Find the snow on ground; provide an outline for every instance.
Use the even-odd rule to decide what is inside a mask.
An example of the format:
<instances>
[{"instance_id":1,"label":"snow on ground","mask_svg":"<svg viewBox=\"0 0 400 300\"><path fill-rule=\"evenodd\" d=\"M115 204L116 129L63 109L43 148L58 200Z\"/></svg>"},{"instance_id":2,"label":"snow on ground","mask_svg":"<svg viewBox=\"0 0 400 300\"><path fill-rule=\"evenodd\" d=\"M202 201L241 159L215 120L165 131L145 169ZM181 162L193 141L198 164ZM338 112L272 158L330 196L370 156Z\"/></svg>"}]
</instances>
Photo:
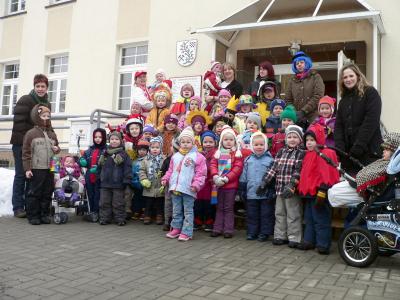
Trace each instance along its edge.
<instances>
[{"instance_id":1,"label":"snow on ground","mask_svg":"<svg viewBox=\"0 0 400 300\"><path fill-rule=\"evenodd\" d=\"M12 203L12 192L14 176L14 170L4 169L6 168L0 168L0 217L4 216L11 215L13 214Z\"/></svg>"}]
</instances>

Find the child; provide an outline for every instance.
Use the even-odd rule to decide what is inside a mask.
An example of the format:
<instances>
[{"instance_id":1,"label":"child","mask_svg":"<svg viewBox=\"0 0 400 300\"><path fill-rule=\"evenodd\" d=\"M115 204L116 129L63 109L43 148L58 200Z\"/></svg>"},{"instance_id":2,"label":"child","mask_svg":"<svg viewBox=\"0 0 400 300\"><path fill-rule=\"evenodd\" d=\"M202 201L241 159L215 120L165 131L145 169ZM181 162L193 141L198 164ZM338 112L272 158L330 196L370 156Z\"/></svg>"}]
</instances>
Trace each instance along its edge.
<instances>
[{"instance_id":1,"label":"child","mask_svg":"<svg viewBox=\"0 0 400 300\"><path fill-rule=\"evenodd\" d=\"M338 163L336 153L330 149L324 148L325 140L324 128L320 124L315 124L310 126L304 135L306 151L302 164L298 189L300 197L302 197L304 205L304 214L305 228L303 242L297 247L302 250L309 250L317 247L319 254L329 254L329 250L331 245L331 209L327 197L327 190L333 185L339 182L339 173L336 168L328 164L324 159L319 156L317 150L330 159L336 164Z\"/></svg>"},{"instance_id":2,"label":"child","mask_svg":"<svg viewBox=\"0 0 400 300\"><path fill-rule=\"evenodd\" d=\"M268 150L268 141L265 135L259 131L251 135L251 141L250 143L253 154L245 159L243 171L240 177L240 182L241 186L245 186L246 193L247 213L247 240L256 240L263 242L267 240L269 236L273 235L275 218L274 219L275 203L275 192L273 188L269 188L265 194L261 196L257 195L256 191L262 180L261 174L270 169L274 161Z\"/></svg>"},{"instance_id":3,"label":"child","mask_svg":"<svg viewBox=\"0 0 400 300\"><path fill-rule=\"evenodd\" d=\"M120 133L116 131L110 132L109 145L106 150L101 156L99 160L99 164L101 168L100 178L101 182L100 197L100 225L105 225L110 224L113 218L117 226L125 226L126 210L124 198L124 193L125 187L132 181L131 159L124 150L122 137Z\"/></svg>"},{"instance_id":4,"label":"child","mask_svg":"<svg viewBox=\"0 0 400 300\"><path fill-rule=\"evenodd\" d=\"M216 61L212 61L211 64L211 70L207 71L204 75L204 82L203 87L205 90L204 95L205 93L205 100L207 104L205 108L205 109L208 113L211 111L214 104L217 99L217 95L221 89L222 78L221 80L222 74L222 65L220 62Z\"/></svg>"},{"instance_id":5,"label":"child","mask_svg":"<svg viewBox=\"0 0 400 300\"><path fill-rule=\"evenodd\" d=\"M161 69L157 69L155 75L155 81L150 87L151 91L154 92L167 78L166 79L166 74L164 70L160 68Z\"/></svg>"},{"instance_id":6,"label":"child","mask_svg":"<svg viewBox=\"0 0 400 300\"><path fill-rule=\"evenodd\" d=\"M201 139L200 137L203 132L208 129L208 125L212 123L212 120L205 111L201 111L197 110L190 112L190 113L187 118L187 122L192 125L191 126L194 132L195 138L195 145L197 148L200 153L202 150Z\"/></svg>"},{"instance_id":7,"label":"child","mask_svg":"<svg viewBox=\"0 0 400 300\"><path fill-rule=\"evenodd\" d=\"M334 138L334 130L336 121L336 117L334 117L335 105L336 99L328 96L325 96L320 99L318 107L318 111L319 115L314 122L319 124L324 127L325 135L325 145L329 147L335 147Z\"/></svg>"},{"instance_id":8,"label":"child","mask_svg":"<svg viewBox=\"0 0 400 300\"><path fill-rule=\"evenodd\" d=\"M270 106L271 112L270 116L267 119L266 125L265 127L265 131L269 139L273 137L274 134L278 133L280 128L281 128L281 117L280 119L281 114L285 107L285 102L282 100L277 98L272 101Z\"/></svg>"},{"instance_id":9,"label":"child","mask_svg":"<svg viewBox=\"0 0 400 300\"><path fill-rule=\"evenodd\" d=\"M186 113L181 116L179 120L178 125L179 129L182 130L186 127L191 125L191 123L187 121L188 115L193 111L200 110L202 105L201 102L202 104L201 98L197 96L192 96L189 102L188 110L187 108Z\"/></svg>"},{"instance_id":10,"label":"child","mask_svg":"<svg viewBox=\"0 0 400 300\"><path fill-rule=\"evenodd\" d=\"M26 212L29 223L33 225L50 224L50 211L51 199L54 187L54 177L50 170L50 160L53 155L60 152L57 137L51 126L50 118L51 112L45 105L38 104L31 110L31 120L36 126L29 130L24 137L22 153L23 166L26 177L29 181L28 190L26 194Z\"/></svg>"},{"instance_id":11,"label":"child","mask_svg":"<svg viewBox=\"0 0 400 300\"><path fill-rule=\"evenodd\" d=\"M225 125L229 125L231 123L227 117L223 116L217 116L217 117L213 119L212 129L215 134L219 137L223 128Z\"/></svg>"},{"instance_id":12,"label":"child","mask_svg":"<svg viewBox=\"0 0 400 300\"><path fill-rule=\"evenodd\" d=\"M125 145L125 150L126 152L129 156L131 160L135 160L137 157L137 151L136 147L138 142L141 138L143 130L143 124L142 120L138 115L134 115L129 119L128 120L126 124L126 132L124 137Z\"/></svg>"},{"instance_id":13,"label":"child","mask_svg":"<svg viewBox=\"0 0 400 300\"><path fill-rule=\"evenodd\" d=\"M271 81L266 81L260 88L260 97L256 97L258 98L258 102L256 103L257 107L254 111L258 112L260 114L262 122L262 128L264 128L265 127L267 118L270 116L271 111L270 107L271 103L275 98L279 97L279 94L277 92L277 87L275 82Z\"/></svg>"},{"instance_id":14,"label":"child","mask_svg":"<svg viewBox=\"0 0 400 300\"><path fill-rule=\"evenodd\" d=\"M152 97L154 102L154 106L150 111L146 119L145 124L152 124L157 130L161 130L164 125L163 123L165 116L169 114L169 108L171 104L171 99L172 95L171 92L166 84L161 84L163 85L158 86L154 93Z\"/></svg>"},{"instance_id":15,"label":"child","mask_svg":"<svg viewBox=\"0 0 400 300\"><path fill-rule=\"evenodd\" d=\"M90 213L87 220L94 222L98 221L99 206L100 192L100 180L98 170L98 161L100 157L104 152L106 148L106 131L102 128L98 128L93 131L93 143L83 154L79 161L81 167L87 168L85 175L86 188L89 202Z\"/></svg>"},{"instance_id":16,"label":"child","mask_svg":"<svg viewBox=\"0 0 400 300\"><path fill-rule=\"evenodd\" d=\"M224 233L224 238L230 238L233 236L234 228L234 207L235 197L238 187L240 174L241 174L243 166L243 161L242 154L239 147L234 130L228 126L224 126L220 136L219 147L211 161L210 166L211 176L212 176L215 187L213 187L213 194L217 193L217 200L216 217L211 237L216 237ZM215 196L212 201L212 204L215 200Z\"/></svg>"},{"instance_id":17,"label":"child","mask_svg":"<svg viewBox=\"0 0 400 300\"><path fill-rule=\"evenodd\" d=\"M276 156L272 167L265 175L262 183L256 191L259 196L263 195L269 184L271 184L273 177L276 181L275 187L277 196L276 203L274 236L273 245L282 245L288 243L289 248L296 248L300 243L302 236L302 223L301 216L302 212L301 203L298 197L294 194L300 175L301 165L305 152L301 148L303 133L301 127L295 125L291 125L286 128L286 146L279 151Z\"/></svg>"},{"instance_id":18,"label":"child","mask_svg":"<svg viewBox=\"0 0 400 300\"><path fill-rule=\"evenodd\" d=\"M281 114L280 118L281 120L281 129L276 133L275 133L272 138L271 149L270 153L274 158L279 151L279 150L283 148L285 145L286 134L285 133L286 128L290 125L294 125L297 121L297 117L296 112L293 106L289 104L284 110Z\"/></svg>"},{"instance_id":19,"label":"child","mask_svg":"<svg viewBox=\"0 0 400 300\"><path fill-rule=\"evenodd\" d=\"M143 127L143 133L142 138L149 142L151 138L157 136L158 134L158 132L157 132L152 124L148 124Z\"/></svg>"},{"instance_id":20,"label":"child","mask_svg":"<svg viewBox=\"0 0 400 300\"><path fill-rule=\"evenodd\" d=\"M257 106L253 103L253 99L251 95L248 95L244 94L246 95L241 95L239 99L239 103L237 105L237 115L245 115L248 113L252 112Z\"/></svg>"},{"instance_id":21,"label":"child","mask_svg":"<svg viewBox=\"0 0 400 300\"><path fill-rule=\"evenodd\" d=\"M165 156L167 156L171 154L171 146L173 139L179 136L178 121L178 117L172 114L170 114L165 117L164 122L164 127L160 132L163 139L163 144L162 151Z\"/></svg>"},{"instance_id":22,"label":"child","mask_svg":"<svg viewBox=\"0 0 400 300\"><path fill-rule=\"evenodd\" d=\"M194 96L194 89L192 85L188 83L183 85L181 89L180 94L181 97L175 102L170 111L170 113L176 115L179 119L183 114L184 116L187 110L188 110L189 106L190 99Z\"/></svg>"},{"instance_id":23,"label":"child","mask_svg":"<svg viewBox=\"0 0 400 300\"><path fill-rule=\"evenodd\" d=\"M194 134L191 127L186 127L179 136L180 147L179 152L173 155L167 172L161 182L163 186L169 185L169 189L172 193L173 213L173 218L171 224L171 230L166 236L169 238L177 238L181 241L187 241L192 239L193 231L193 211L194 201L196 194L204 185L207 173L206 160L197 150L194 144Z\"/></svg>"},{"instance_id":24,"label":"child","mask_svg":"<svg viewBox=\"0 0 400 300\"><path fill-rule=\"evenodd\" d=\"M204 225L204 231L212 231L215 215L215 205L211 205L211 192L213 181L210 170L210 166L211 160L215 153L218 140L218 136L212 131L209 130L202 133L201 138L202 150L202 155L206 158L207 170L207 176L204 187L197 193L197 198L194 205L194 229L199 228Z\"/></svg>"},{"instance_id":25,"label":"child","mask_svg":"<svg viewBox=\"0 0 400 300\"><path fill-rule=\"evenodd\" d=\"M248 114L248 115L245 122L246 129L245 130L242 134L238 136L238 141L241 147L241 149L250 149L251 144L250 141L251 137L254 132L262 130L261 129L261 119L258 113L252 112ZM251 154L251 150L250 152L246 157Z\"/></svg>"},{"instance_id":26,"label":"child","mask_svg":"<svg viewBox=\"0 0 400 300\"><path fill-rule=\"evenodd\" d=\"M161 179L160 172L164 157L162 154L162 137L155 137L150 140L149 151L146 157L142 161L140 166L139 175L140 182L143 187L143 196L145 203L144 225L148 225L151 224L151 218L154 212L156 216L156 225L163 225L163 214L162 209L164 197L161 187Z\"/></svg>"},{"instance_id":27,"label":"child","mask_svg":"<svg viewBox=\"0 0 400 300\"><path fill-rule=\"evenodd\" d=\"M218 98L217 102L213 105L212 109L210 112L210 116L213 118L215 118L219 116L222 116L226 113L224 112L231 98L232 97L230 92L229 91L225 89L221 89L218 94Z\"/></svg>"},{"instance_id":28,"label":"child","mask_svg":"<svg viewBox=\"0 0 400 300\"><path fill-rule=\"evenodd\" d=\"M145 219L143 214L145 205L144 206L143 191L143 187L140 182L139 176L139 172L141 163L146 156L149 150L149 141L142 139L137 143L138 158L132 162L132 180L130 185L125 191L125 196L127 211L132 210L132 220L139 220L140 218ZM133 196L133 208L132 205L132 194Z\"/></svg>"}]
</instances>

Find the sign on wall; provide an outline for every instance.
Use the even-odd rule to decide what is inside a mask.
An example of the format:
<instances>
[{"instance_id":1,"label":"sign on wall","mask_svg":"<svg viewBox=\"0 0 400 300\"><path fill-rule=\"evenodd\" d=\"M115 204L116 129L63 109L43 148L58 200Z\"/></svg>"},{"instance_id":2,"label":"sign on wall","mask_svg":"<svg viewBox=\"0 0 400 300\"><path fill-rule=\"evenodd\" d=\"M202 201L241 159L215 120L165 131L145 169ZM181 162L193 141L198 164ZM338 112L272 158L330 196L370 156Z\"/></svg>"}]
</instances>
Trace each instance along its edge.
<instances>
[{"instance_id":1,"label":"sign on wall","mask_svg":"<svg viewBox=\"0 0 400 300\"><path fill-rule=\"evenodd\" d=\"M181 97L180 94L181 89L184 84L188 83L192 85L196 96L202 96L202 77L201 75L197 75L195 76L174 77L169 78L172 82L172 103L175 103L177 99Z\"/></svg>"},{"instance_id":2,"label":"sign on wall","mask_svg":"<svg viewBox=\"0 0 400 300\"><path fill-rule=\"evenodd\" d=\"M178 41L176 47L176 54L177 60L179 64L180 65L184 67L190 66L195 60L197 53L197 44L198 44L197 40L193 39L191 40L186 40Z\"/></svg>"}]
</instances>

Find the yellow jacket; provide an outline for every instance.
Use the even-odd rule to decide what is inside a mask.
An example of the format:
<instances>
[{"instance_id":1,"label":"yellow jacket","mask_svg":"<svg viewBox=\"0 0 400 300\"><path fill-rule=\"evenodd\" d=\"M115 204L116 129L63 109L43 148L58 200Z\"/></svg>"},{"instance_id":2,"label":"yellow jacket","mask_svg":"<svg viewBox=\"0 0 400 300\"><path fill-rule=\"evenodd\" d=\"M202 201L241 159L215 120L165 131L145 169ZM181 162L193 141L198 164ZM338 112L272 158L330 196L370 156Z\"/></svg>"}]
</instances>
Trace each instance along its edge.
<instances>
[{"instance_id":1,"label":"yellow jacket","mask_svg":"<svg viewBox=\"0 0 400 300\"><path fill-rule=\"evenodd\" d=\"M164 124L164 119L170 112L171 111L167 108L164 108L160 109L155 107L150 110L149 114L146 119L145 124L151 124L159 131L163 128Z\"/></svg>"}]
</instances>

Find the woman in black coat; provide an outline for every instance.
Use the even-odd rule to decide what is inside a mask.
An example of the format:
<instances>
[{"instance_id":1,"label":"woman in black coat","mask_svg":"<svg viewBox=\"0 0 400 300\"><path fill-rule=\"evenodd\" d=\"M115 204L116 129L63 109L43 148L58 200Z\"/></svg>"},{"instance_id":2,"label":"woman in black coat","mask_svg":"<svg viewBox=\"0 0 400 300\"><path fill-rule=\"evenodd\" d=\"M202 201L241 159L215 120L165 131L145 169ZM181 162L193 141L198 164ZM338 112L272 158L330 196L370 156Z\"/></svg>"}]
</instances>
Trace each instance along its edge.
<instances>
[{"instance_id":1,"label":"woman in black coat","mask_svg":"<svg viewBox=\"0 0 400 300\"><path fill-rule=\"evenodd\" d=\"M382 139L380 128L380 120L382 105L381 98L377 90L369 84L357 65L350 64L343 67L340 73L339 84L341 95L337 113L334 137L336 147L348 153L360 161L363 165L367 165L381 157L382 153L381 149ZM361 168L348 159L342 157L342 167L349 173L355 175Z\"/></svg>"},{"instance_id":2,"label":"woman in black coat","mask_svg":"<svg viewBox=\"0 0 400 300\"><path fill-rule=\"evenodd\" d=\"M221 84L221 87L225 89L230 90L229 91L233 97L234 95L237 99L238 98L243 94L243 87L241 83L235 79L236 71L234 64L227 62L226 61L223 65L223 74L224 80Z\"/></svg>"}]
</instances>

